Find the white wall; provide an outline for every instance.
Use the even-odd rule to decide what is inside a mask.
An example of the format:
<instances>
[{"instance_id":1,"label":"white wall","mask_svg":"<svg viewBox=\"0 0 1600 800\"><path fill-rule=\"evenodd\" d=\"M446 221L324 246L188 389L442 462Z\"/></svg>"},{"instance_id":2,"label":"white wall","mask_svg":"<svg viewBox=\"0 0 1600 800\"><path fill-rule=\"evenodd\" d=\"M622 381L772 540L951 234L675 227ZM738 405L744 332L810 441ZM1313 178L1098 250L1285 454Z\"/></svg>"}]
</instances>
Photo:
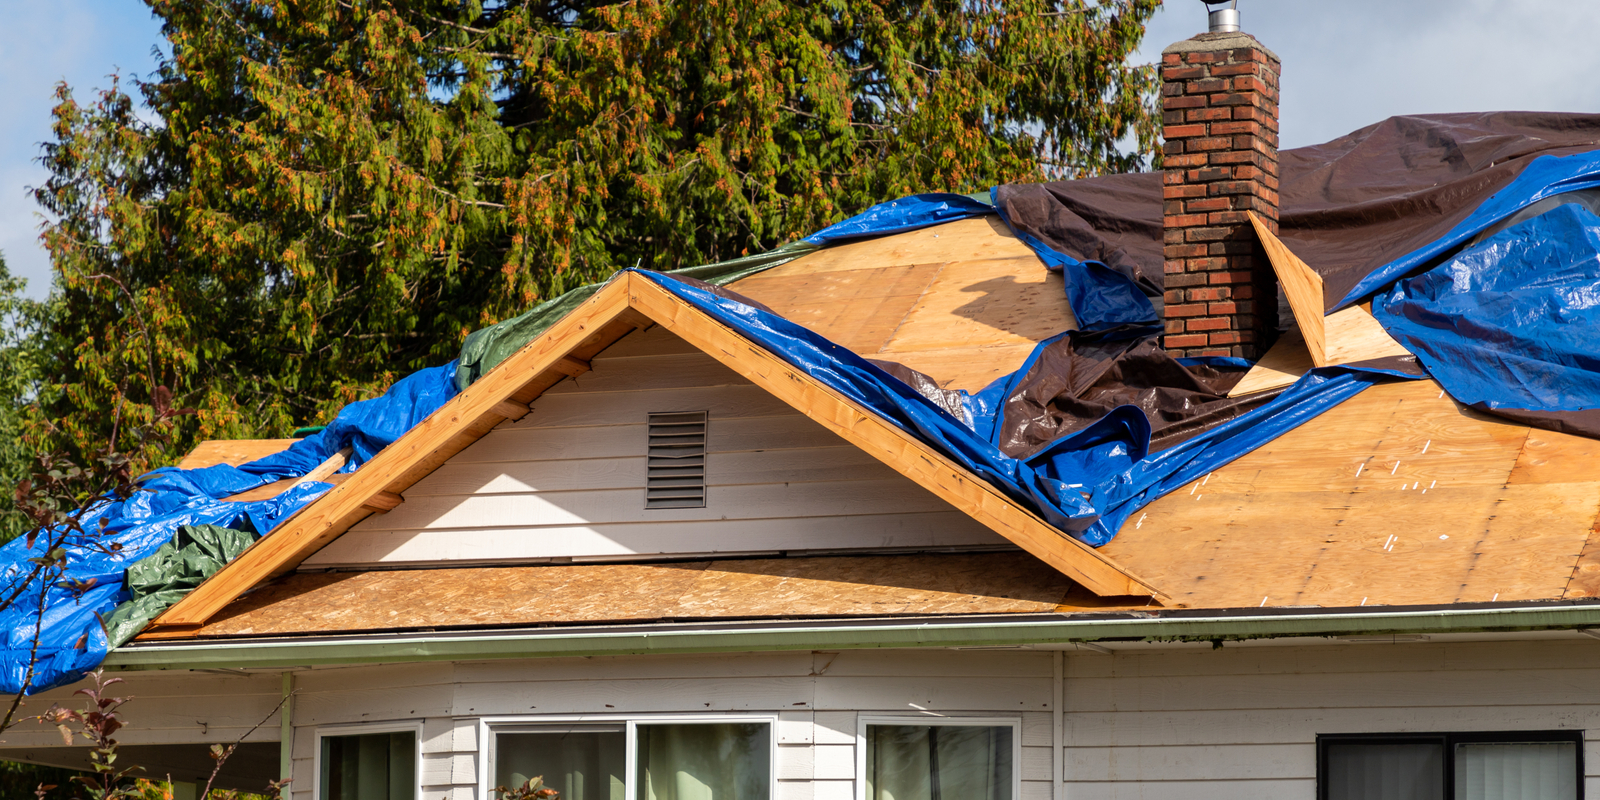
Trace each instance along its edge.
<instances>
[{"instance_id":1,"label":"white wall","mask_svg":"<svg viewBox=\"0 0 1600 800\"><path fill-rule=\"evenodd\" d=\"M630 335L592 361L593 370L548 390L521 421L506 422L404 493L405 502L393 511L369 517L302 564L307 569L378 564L498 563L566 559L626 558L638 554L720 554L783 551L967 547L1010 547L1001 537L659 327ZM707 507L696 509L644 509L647 413L708 410Z\"/></svg>"},{"instance_id":2,"label":"white wall","mask_svg":"<svg viewBox=\"0 0 1600 800\"><path fill-rule=\"evenodd\" d=\"M1330 733L1584 729L1587 790L1600 793L1600 642L1581 640L1475 643L1424 643L1164 649L1105 655L1074 650L1065 655L1065 789L1069 800L1315 798L1315 736ZM780 800L852 798L858 714L1017 717L1022 729L1022 798L1043 800L1052 794L1053 653L1032 651L879 650L873 651L530 660L297 670L293 800L311 800L314 732L318 726L421 721L423 799L477 800L479 717L523 715L767 714L777 716ZM208 673L128 673L127 693L137 696L123 742L231 741L277 702L277 675L231 676ZM50 744L53 729L9 734L7 746ZM276 739L276 720L251 738Z\"/></svg>"}]
</instances>

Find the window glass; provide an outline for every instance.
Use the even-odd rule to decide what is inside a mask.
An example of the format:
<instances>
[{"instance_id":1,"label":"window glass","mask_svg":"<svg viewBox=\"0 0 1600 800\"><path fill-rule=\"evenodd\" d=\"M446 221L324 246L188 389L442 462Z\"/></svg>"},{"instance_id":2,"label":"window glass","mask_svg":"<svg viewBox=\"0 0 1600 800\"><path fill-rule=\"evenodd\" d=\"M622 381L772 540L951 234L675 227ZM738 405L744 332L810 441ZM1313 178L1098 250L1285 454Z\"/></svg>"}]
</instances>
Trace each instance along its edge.
<instances>
[{"instance_id":1,"label":"window glass","mask_svg":"<svg viewBox=\"0 0 1600 800\"><path fill-rule=\"evenodd\" d=\"M1444 742L1438 742L1390 744L1337 743L1328 746L1326 783L1328 800L1444 800Z\"/></svg>"},{"instance_id":2,"label":"window glass","mask_svg":"<svg viewBox=\"0 0 1600 800\"><path fill-rule=\"evenodd\" d=\"M416 791L416 734L412 731L339 736L326 736L321 738L320 800L414 800Z\"/></svg>"},{"instance_id":3,"label":"window glass","mask_svg":"<svg viewBox=\"0 0 1600 800\"><path fill-rule=\"evenodd\" d=\"M496 732L494 738L493 766L495 787L518 788L534 777L542 777L544 786L558 791L561 800L624 800L625 728L620 726L580 726L511 732Z\"/></svg>"},{"instance_id":4,"label":"window glass","mask_svg":"<svg viewBox=\"0 0 1600 800\"><path fill-rule=\"evenodd\" d=\"M904 725L867 725L866 734L866 795L869 800L1012 800L1013 727L1007 726Z\"/></svg>"},{"instance_id":5,"label":"window glass","mask_svg":"<svg viewBox=\"0 0 1600 800\"><path fill-rule=\"evenodd\" d=\"M640 724L636 726L637 735L636 756L639 800L767 800L771 783L771 761L770 726L764 723L690 723L686 724Z\"/></svg>"},{"instance_id":6,"label":"window glass","mask_svg":"<svg viewBox=\"0 0 1600 800\"><path fill-rule=\"evenodd\" d=\"M1458 800L1573 800L1577 799L1577 744L1573 742L1522 742L1500 743L1458 743L1455 755L1455 795Z\"/></svg>"}]
</instances>

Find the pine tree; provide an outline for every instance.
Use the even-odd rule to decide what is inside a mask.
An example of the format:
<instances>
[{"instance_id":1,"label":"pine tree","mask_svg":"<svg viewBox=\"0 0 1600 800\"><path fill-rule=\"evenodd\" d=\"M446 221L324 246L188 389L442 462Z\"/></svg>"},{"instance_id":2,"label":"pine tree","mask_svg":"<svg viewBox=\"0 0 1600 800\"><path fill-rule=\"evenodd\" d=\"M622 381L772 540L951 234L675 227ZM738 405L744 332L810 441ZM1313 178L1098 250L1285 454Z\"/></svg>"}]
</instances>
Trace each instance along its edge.
<instances>
[{"instance_id":1,"label":"pine tree","mask_svg":"<svg viewBox=\"0 0 1600 800\"><path fill-rule=\"evenodd\" d=\"M147 0L164 25L168 53L155 74L132 84L146 111L119 85L83 105L63 86L44 161L52 176L36 197L56 221L44 233L56 271L40 432L72 451L152 418L166 400L194 410L170 443L121 443L149 465L167 462L198 438L279 435L383 388L398 375L451 358L466 333L623 267L677 268L761 252L886 199L927 190L975 191L994 184L1133 170L1156 156L1155 74L1127 62L1159 0L631 0Z\"/></svg>"}]
</instances>

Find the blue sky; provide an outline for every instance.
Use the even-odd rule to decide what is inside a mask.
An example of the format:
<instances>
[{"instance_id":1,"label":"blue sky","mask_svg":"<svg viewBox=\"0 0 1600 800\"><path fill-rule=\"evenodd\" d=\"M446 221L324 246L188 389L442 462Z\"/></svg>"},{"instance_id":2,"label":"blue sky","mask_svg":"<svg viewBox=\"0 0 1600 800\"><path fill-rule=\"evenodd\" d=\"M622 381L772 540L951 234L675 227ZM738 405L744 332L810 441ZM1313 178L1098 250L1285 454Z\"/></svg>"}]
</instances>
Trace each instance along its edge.
<instances>
[{"instance_id":1,"label":"blue sky","mask_svg":"<svg viewBox=\"0 0 1600 800\"><path fill-rule=\"evenodd\" d=\"M1577 0L1239 0L1244 27L1283 58L1282 145L1286 148L1321 142L1395 114L1508 109L1600 112L1600 49L1592 42L1600 26L1600 2ZM0 97L6 104L0 119L0 249L14 273L29 278L29 294L41 297L48 289L49 264L36 239L40 218L26 187L42 184L45 175L35 160L39 143L49 138L54 84L65 79L87 101L113 71L143 75L155 66L152 49L162 42L159 26L140 0L9 0L0 29ZM1204 6L1197 0L1171 0L1152 22L1139 58L1152 61L1165 45L1205 28Z\"/></svg>"}]
</instances>

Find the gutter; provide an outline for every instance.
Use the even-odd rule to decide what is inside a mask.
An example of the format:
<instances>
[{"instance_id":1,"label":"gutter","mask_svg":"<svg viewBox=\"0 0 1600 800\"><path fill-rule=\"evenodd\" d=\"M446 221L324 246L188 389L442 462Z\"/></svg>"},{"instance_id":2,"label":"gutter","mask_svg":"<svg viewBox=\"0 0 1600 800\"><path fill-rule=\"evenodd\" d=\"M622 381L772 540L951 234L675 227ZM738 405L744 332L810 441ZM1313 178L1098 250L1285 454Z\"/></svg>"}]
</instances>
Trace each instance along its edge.
<instances>
[{"instance_id":1,"label":"gutter","mask_svg":"<svg viewBox=\"0 0 1600 800\"><path fill-rule=\"evenodd\" d=\"M1297 609L1231 614L1129 612L1091 615L1039 615L906 619L632 626L443 632L375 633L328 636L135 642L112 651L103 664L117 670L280 668L317 665L410 663L434 661L881 648L1025 646L1101 641L1208 642L1354 635L1433 634L1600 628L1600 602L1489 607L1303 612Z\"/></svg>"}]
</instances>

